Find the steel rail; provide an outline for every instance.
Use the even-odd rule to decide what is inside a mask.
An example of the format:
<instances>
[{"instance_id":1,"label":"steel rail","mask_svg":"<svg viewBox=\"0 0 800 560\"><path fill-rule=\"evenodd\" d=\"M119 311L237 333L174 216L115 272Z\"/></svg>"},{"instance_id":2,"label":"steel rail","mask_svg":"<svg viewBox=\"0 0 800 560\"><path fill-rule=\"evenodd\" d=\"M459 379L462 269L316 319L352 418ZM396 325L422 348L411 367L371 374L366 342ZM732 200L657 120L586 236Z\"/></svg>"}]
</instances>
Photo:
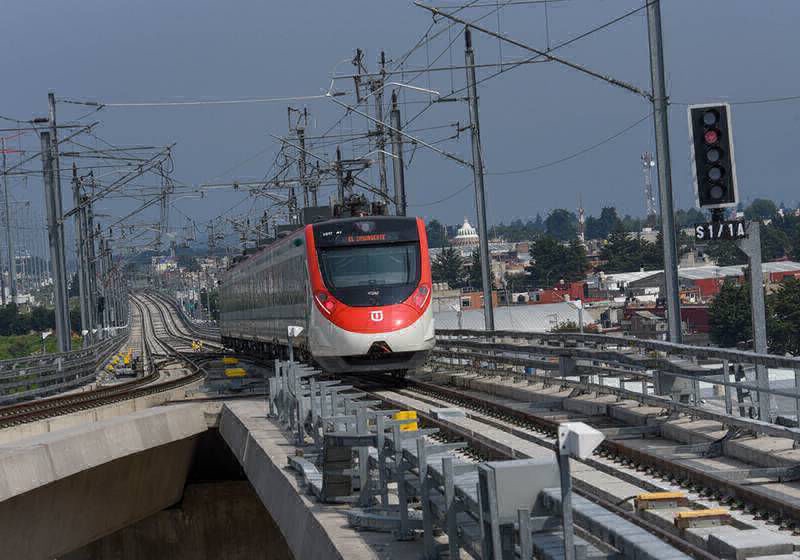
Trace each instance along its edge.
<instances>
[{"instance_id":1,"label":"steel rail","mask_svg":"<svg viewBox=\"0 0 800 560\"><path fill-rule=\"evenodd\" d=\"M159 383L154 383L159 377L151 353L152 339L156 339L155 328L152 314L145 311L145 306L135 297L131 298L142 316L142 333L145 355L151 358L144 361L149 367L150 371L141 378L109 387L105 387L89 391L12 405L0 409L0 428L3 428L115 403L163 392L191 383L204 377L205 372L200 363L214 359L206 356L201 360L196 361L177 351L172 345L160 340L157 342L172 355L174 360L185 362L193 372L189 375ZM165 316L162 307L155 304L163 320ZM151 336L149 338L145 324L149 324ZM164 321L164 328L169 333L169 328Z\"/></svg>"},{"instance_id":2,"label":"steel rail","mask_svg":"<svg viewBox=\"0 0 800 560\"><path fill-rule=\"evenodd\" d=\"M628 445L622 440L605 439L595 452L600 455L604 454L626 458L639 465L651 468L655 471L678 480L684 485L696 485L722 497L727 501L738 501L800 525L800 501L793 501L787 497L782 497L775 492L759 492L758 487L740 484L724 477L724 470L720 474L698 467L677 463L652 451ZM415 380L408 380L409 387L415 388L422 393L440 396L444 400L456 403L466 403L477 409L523 426L534 426L552 435L556 434L559 422L531 412L510 407L457 389Z\"/></svg>"},{"instance_id":3,"label":"steel rail","mask_svg":"<svg viewBox=\"0 0 800 560\"><path fill-rule=\"evenodd\" d=\"M685 553L699 560L720 560L720 558L710 553L678 535L649 522L611 502L581 488L574 487L572 491L619 516L637 525ZM418 419L422 425L437 428L447 437L466 441L471 447L490 459L506 460L523 458L523 456L515 453L513 449L480 438L470 431L438 419L425 411L410 407L416 411ZM377 393L356 382L355 388L363 391L369 400L377 400L385 404L388 408L408 410L408 404ZM423 387L429 390L439 391L441 387L412 380L405 380L410 387ZM484 401L483 406L490 405L489 401Z\"/></svg>"}]
</instances>

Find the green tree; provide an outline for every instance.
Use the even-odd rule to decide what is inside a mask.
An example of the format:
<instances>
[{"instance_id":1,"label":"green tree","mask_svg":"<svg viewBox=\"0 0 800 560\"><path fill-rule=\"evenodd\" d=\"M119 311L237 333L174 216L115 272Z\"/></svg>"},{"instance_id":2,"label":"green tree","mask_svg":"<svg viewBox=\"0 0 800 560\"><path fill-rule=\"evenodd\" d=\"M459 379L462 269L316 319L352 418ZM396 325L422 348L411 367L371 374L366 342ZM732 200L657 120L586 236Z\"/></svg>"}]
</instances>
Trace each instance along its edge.
<instances>
[{"instance_id":1,"label":"green tree","mask_svg":"<svg viewBox=\"0 0 800 560\"><path fill-rule=\"evenodd\" d=\"M528 241L533 239L542 232L543 226L541 223L541 216L536 216L539 223L529 220L526 223L519 219L513 220L510 224L506 225L502 223L491 228L491 233L495 236L500 237L509 242L513 242Z\"/></svg>"},{"instance_id":2,"label":"green tree","mask_svg":"<svg viewBox=\"0 0 800 560\"><path fill-rule=\"evenodd\" d=\"M31 328L35 331L39 332L54 328L55 324L55 313L53 309L49 309L41 306L37 306L32 309L30 314Z\"/></svg>"},{"instance_id":3,"label":"green tree","mask_svg":"<svg viewBox=\"0 0 800 560\"><path fill-rule=\"evenodd\" d=\"M601 248L600 257L605 263L602 267L603 271L610 273L636 271L641 269L652 270L663 268L663 246L659 243L654 243L644 240L638 235L629 233L618 229L610 234L606 244Z\"/></svg>"},{"instance_id":4,"label":"green tree","mask_svg":"<svg viewBox=\"0 0 800 560\"><path fill-rule=\"evenodd\" d=\"M743 265L747 263L747 257L738 247L734 241L716 241L705 244L705 253L719 266Z\"/></svg>"},{"instance_id":5,"label":"green tree","mask_svg":"<svg viewBox=\"0 0 800 560\"><path fill-rule=\"evenodd\" d=\"M472 254L470 260L470 265L466 281L468 286L476 290L482 290L482 283L481 264L480 253L478 249L475 249ZM492 272L490 269L490 282L494 288L495 280Z\"/></svg>"},{"instance_id":6,"label":"green tree","mask_svg":"<svg viewBox=\"0 0 800 560\"><path fill-rule=\"evenodd\" d=\"M533 222L529 222L531 225L533 233L537 234L541 234L545 232L545 226L544 221L541 215L538 212Z\"/></svg>"},{"instance_id":7,"label":"green tree","mask_svg":"<svg viewBox=\"0 0 800 560\"><path fill-rule=\"evenodd\" d=\"M766 199L758 198L753 201L744 211L745 218L749 220L762 220L771 219L775 217L777 213L777 207L773 201Z\"/></svg>"},{"instance_id":8,"label":"green tree","mask_svg":"<svg viewBox=\"0 0 800 560\"><path fill-rule=\"evenodd\" d=\"M426 226L426 232L427 234L429 247L437 248L447 246L447 240L446 227L437 220L433 218Z\"/></svg>"},{"instance_id":9,"label":"green tree","mask_svg":"<svg viewBox=\"0 0 800 560\"><path fill-rule=\"evenodd\" d=\"M726 347L733 347L752 338L752 333L749 286L745 284L740 285L732 282L725 282L721 288L719 293L709 306L710 337L712 342L719 346Z\"/></svg>"},{"instance_id":10,"label":"green tree","mask_svg":"<svg viewBox=\"0 0 800 560\"><path fill-rule=\"evenodd\" d=\"M638 232L642 230L643 224L643 220L640 218L636 218L626 214L622 219L622 229L627 232Z\"/></svg>"},{"instance_id":11,"label":"green tree","mask_svg":"<svg viewBox=\"0 0 800 560\"><path fill-rule=\"evenodd\" d=\"M575 214L564 209L554 209L548 216L545 221L545 229L547 235L561 241L569 241L577 236L578 228L578 221Z\"/></svg>"},{"instance_id":12,"label":"green tree","mask_svg":"<svg viewBox=\"0 0 800 560\"><path fill-rule=\"evenodd\" d=\"M800 280L792 278L787 278L778 289L767 297L768 329L768 337L769 349L771 353L781 354L790 353L796 356L800 354Z\"/></svg>"},{"instance_id":13,"label":"green tree","mask_svg":"<svg viewBox=\"0 0 800 560\"><path fill-rule=\"evenodd\" d=\"M451 288L461 288L464 284L463 259L457 250L452 247L445 247L433 261L431 270L434 282L447 282Z\"/></svg>"},{"instance_id":14,"label":"green tree","mask_svg":"<svg viewBox=\"0 0 800 560\"><path fill-rule=\"evenodd\" d=\"M699 223L704 223L708 221L706 215L701 211L695 208L690 208L686 210L680 209L675 212L675 223L678 228L682 228L691 227Z\"/></svg>"},{"instance_id":15,"label":"green tree","mask_svg":"<svg viewBox=\"0 0 800 560\"><path fill-rule=\"evenodd\" d=\"M531 246L530 253L532 261L527 270L530 275L531 284L536 287L551 287L563 279L566 283L583 278L588 267L588 262L585 249L577 239L573 239L567 246L550 236L541 236Z\"/></svg>"},{"instance_id":16,"label":"green tree","mask_svg":"<svg viewBox=\"0 0 800 560\"><path fill-rule=\"evenodd\" d=\"M16 358L25 357L30 354L28 345L25 341L20 338L17 338L8 345L7 351L11 358Z\"/></svg>"},{"instance_id":17,"label":"green tree","mask_svg":"<svg viewBox=\"0 0 800 560\"><path fill-rule=\"evenodd\" d=\"M598 218L591 216L586 220L586 237L589 239L604 239L613 231L620 229L623 225L618 215L615 207L603 207Z\"/></svg>"},{"instance_id":18,"label":"green tree","mask_svg":"<svg viewBox=\"0 0 800 560\"><path fill-rule=\"evenodd\" d=\"M776 216L768 227L773 227L780 231L785 237L785 243L784 247L787 254L795 260L800 260L800 216L796 216L792 213L785 213L784 216Z\"/></svg>"},{"instance_id":19,"label":"green tree","mask_svg":"<svg viewBox=\"0 0 800 560\"><path fill-rule=\"evenodd\" d=\"M777 227L771 224L767 225L762 224L760 230L762 257L762 261L771 261L780 259L786 257L790 250L791 244L789 236L783 231Z\"/></svg>"}]
</instances>

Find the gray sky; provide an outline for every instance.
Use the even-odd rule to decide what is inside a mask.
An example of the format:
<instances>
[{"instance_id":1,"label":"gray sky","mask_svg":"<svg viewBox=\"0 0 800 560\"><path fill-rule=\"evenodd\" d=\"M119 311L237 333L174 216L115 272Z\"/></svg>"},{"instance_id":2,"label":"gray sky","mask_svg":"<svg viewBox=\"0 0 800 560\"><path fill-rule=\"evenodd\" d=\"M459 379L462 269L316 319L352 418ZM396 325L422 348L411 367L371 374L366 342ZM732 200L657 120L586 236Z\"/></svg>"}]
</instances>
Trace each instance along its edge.
<instances>
[{"instance_id":1,"label":"gray sky","mask_svg":"<svg viewBox=\"0 0 800 560\"><path fill-rule=\"evenodd\" d=\"M4 0L0 29L4 81L0 93L0 115L27 119L45 114L47 90L54 90L58 97L99 100L103 102L220 99L315 95L327 89L332 71L349 72L355 47L366 50L369 69L374 69L381 48L395 61L421 38L432 21L429 14L406 1L298 1L290 2L185 0L124 2L103 0ZM615 205L622 213L645 214L640 155L653 147L651 118L597 148L562 163L520 174L493 175L554 162L607 139L649 114L648 101L554 63L521 66L480 84L479 93L490 222L532 217L556 207L576 208L579 193L588 212L597 214L602 205ZM738 101L800 95L796 58L800 45L796 24L800 17L800 3L790 0L664 0L662 7L669 92L674 104L670 117L674 191L678 208L693 205L685 106L678 103L720 100ZM165 144L175 141L175 177L187 183L235 179L261 179L278 148L269 134L286 134L286 103L166 108L107 108L95 116L103 122L98 134L116 144ZM765 197L796 204L800 172L795 165L800 100L779 103L737 105L733 108L739 188L743 199ZM553 46L641 5L641 0L552 0L545 9L543 4L510 5L481 23L537 47ZM469 170L419 147L406 173L410 213L454 223L475 213L472 189L457 192L472 180ZM562 56L649 90L646 20L642 12L557 52ZM451 136L453 128L434 128L468 120L466 103L435 104L409 127L428 142ZM230 215L258 208L260 203L233 193L218 193L203 200L176 201L177 210L202 221L238 203ZM435 65L463 64L463 37L454 28L408 58L407 68L421 67L441 54ZM486 64L523 58L527 53L475 33L477 62ZM317 127L308 134L322 133L342 115L342 109L327 100L305 102ZM412 83L446 92L463 87L464 70L419 77ZM41 201L41 184L32 179L27 185L14 181L14 198ZM469 136L462 131L459 139L436 144L468 160L470 152ZM406 92L402 109L405 119L425 106L428 96ZM80 116L87 108L59 104L60 121ZM358 116L345 119L332 133L365 128ZM343 80L338 87L351 93L344 101L352 103L352 84ZM346 155L364 154L364 146L346 147ZM468 17L478 17L490 8L462 11ZM490 68L479 71L479 79L497 71ZM180 224L178 211L172 211L173 223ZM333 145L318 150L331 156Z\"/></svg>"}]
</instances>

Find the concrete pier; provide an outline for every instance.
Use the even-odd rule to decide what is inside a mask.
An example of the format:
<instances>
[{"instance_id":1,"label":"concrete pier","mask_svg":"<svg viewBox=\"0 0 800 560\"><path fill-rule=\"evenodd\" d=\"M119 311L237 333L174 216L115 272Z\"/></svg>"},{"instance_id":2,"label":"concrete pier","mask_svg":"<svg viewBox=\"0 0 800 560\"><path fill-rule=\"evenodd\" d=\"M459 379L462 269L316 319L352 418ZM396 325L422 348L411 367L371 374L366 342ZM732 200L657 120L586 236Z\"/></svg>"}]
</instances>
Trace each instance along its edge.
<instances>
[{"instance_id":1,"label":"concrete pier","mask_svg":"<svg viewBox=\"0 0 800 560\"><path fill-rule=\"evenodd\" d=\"M288 457L295 454L296 448L275 423L266 417L266 405L263 398L226 403L222 410L219 427L220 433L242 465L248 478L265 507L280 529L295 559L340 559L344 560L390 558L394 560L417 560L420 555L419 543L397 541L389 533L357 532L347 526L346 512L349 506L320 504L305 493L296 474L287 469Z\"/></svg>"}]
</instances>

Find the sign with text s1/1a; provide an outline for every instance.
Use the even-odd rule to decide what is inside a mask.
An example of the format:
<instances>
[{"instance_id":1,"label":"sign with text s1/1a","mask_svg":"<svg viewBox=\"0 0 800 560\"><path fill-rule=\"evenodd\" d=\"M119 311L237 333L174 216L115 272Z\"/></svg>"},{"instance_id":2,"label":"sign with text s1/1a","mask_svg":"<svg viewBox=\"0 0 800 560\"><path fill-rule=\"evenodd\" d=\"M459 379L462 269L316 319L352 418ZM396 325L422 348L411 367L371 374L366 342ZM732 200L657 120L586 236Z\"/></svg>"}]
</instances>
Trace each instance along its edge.
<instances>
[{"instance_id":1,"label":"sign with text s1/1a","mask_svg":"<svg viewBox=\"0 0 800 560\"><path fill-rule=\"evenodd\" d=\"M695 225L695 240L700 241L734 240L747 238L746 226L744 221L740 220L734 220L732 221L721 221Z\"/></svg>"}]
</instances>

